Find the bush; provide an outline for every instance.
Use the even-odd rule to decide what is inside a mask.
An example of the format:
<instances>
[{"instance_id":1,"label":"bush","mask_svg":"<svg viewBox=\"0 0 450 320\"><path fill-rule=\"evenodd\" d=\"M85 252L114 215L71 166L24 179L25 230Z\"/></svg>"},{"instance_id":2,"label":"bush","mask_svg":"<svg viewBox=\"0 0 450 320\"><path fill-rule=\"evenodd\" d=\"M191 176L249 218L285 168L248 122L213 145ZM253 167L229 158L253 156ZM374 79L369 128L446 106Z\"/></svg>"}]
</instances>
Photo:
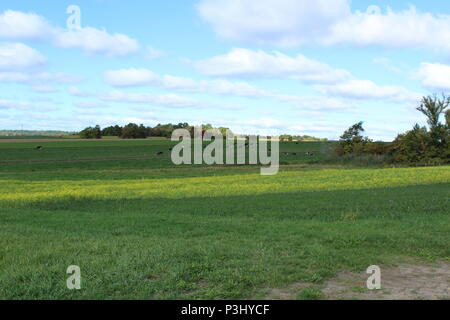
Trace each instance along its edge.
<instances>
[{"instance_id":1,"label":"bush","mask_svg":"<svg viewBox=\"0 0 450 320\"><path fill-rule=\"evenodd\" d=\"M80 132L79 135L81 139L101 139L102 136L100 126L93 127L95 128L89 127Z\"/></svg>"},{"instance_id":2,"label":"bush","mask_svg":"<svg viewBox=\"0 0 450 320\"><path fill-rule=\"evenodd\" d=\"M139 127L137 124L131 123L124 127L123 128L121 134L121 138L126 139L143 139L147 138L148 134L147 132L147 128L141 124Z\"/></svg>"},{"instance_id":3,"label":"bush","mask_svg":"<svg viewBox=\"0 0 450 320\"><path fill-rule=\"evenodd\" d=\"M111 126L103 129L102 132L102 136L109 136L120 137L122 134L122 129L120 126L116 125L117 126Z\"/></svg>"},{"instance_id":4,"label":"bush","mask_svg":"<svg viewBox=\"0 0 450 320\"><path fill-rule=\"evenodd\" d=\"M363 137L361 133L365 131L363 127L363 122L360 122L347 129L344 133L340 138L339 143L335 151L341 156L346 154L359 153L363 153L366 151L366 147L367 143L371 142L367 137Z\"/></svg>"},{"instance_id":5,"label":"bush","mask_svg":"<svg viewBox=\"0 0 450 320\"><path fill-rule=\"evenodd\" d=\"M439 99L436 95L422 98L420 107L416 109L423 113L427 118L427 122L429 126L429 130L425 127L420 127L417 123L412 130L398 136L394 143L394 157L397 162L402 162L412 164L441 164L450 162L450 110L445 111L450 104L450 98L443 96ZM440 122L441 115L445 112L446 124Z\"/></svg>"},{"instance_id":6,"label":"bush","mask_svg":"<svg viewBox=\"0 0 450 320\"><path fill-rule=\"evenodd\" d=\"M398 136L394 142L394 160L397 162L412 164L437 164L448 163L450 160L450 149L447 142L447 146L437 146L433 141L432 133L428 131L427 128L416 125L412 130Z\"/></svg>"}]
</instances>

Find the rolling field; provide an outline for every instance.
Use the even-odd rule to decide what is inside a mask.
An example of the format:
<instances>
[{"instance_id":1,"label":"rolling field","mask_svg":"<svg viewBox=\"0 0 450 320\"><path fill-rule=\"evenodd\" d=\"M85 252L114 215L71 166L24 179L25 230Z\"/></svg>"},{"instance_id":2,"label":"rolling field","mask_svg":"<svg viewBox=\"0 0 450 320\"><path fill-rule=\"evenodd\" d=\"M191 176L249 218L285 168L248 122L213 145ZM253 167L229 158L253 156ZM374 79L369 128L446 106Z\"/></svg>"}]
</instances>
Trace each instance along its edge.
<instances>
[{"instance_id":1,"label":"rolling field","mask_svg":"<svg viewBox=\"0 0 450 320\"><path fill-rule=\"evenodd\" d=\"M81 141L17 142L0 143L0 299L241 299L266 297L271 288L282 288L298 282L310 283L309 292L298 292L298 298L319 297L323 283L344 271L361 271L372 265L390 265L407 261L450 261L450 166L418 168L345 168L323 162L327 157L328 143L282 143L281 167L279 175L262 177L257 166L173 166L168 149L174 144L167 140L132 141ZM82 290L70 291L66 286L68 265L80 265L82 277ZM307 151L315 153L314 157L304 155ZM35 150L37 145L44 146L43 150Z\"/></svg>"}]
</instances>

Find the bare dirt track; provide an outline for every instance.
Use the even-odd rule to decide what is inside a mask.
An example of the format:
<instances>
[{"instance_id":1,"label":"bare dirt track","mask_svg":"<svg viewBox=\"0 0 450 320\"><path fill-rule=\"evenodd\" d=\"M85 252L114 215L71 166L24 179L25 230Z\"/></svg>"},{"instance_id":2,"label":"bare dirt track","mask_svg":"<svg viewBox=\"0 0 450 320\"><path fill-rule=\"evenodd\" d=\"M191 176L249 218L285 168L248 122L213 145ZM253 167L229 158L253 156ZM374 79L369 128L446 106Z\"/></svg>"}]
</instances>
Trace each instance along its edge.
<instances>
[{"instance_id":1,"label":"bare dirt track","mask_svg":"<svg viewBox=\"0 0 450 320\"><path fill-rule=\"evenodd\" d=\"M393 267L381 267L381 276L382 290L368 290L366 287L366 282L369 275L364 272L355 273L349 272L342 273L329 281L322 288L323 298L333 300L437 300L450 299L450 262L438 262L440 263L418 264L403 264ZM295 283L286 288L280 289L270 289L266 299L273 300L280 300L295 299L299 292L308 287L315 286L311 283Z\"/></svg>"}]
</instances>

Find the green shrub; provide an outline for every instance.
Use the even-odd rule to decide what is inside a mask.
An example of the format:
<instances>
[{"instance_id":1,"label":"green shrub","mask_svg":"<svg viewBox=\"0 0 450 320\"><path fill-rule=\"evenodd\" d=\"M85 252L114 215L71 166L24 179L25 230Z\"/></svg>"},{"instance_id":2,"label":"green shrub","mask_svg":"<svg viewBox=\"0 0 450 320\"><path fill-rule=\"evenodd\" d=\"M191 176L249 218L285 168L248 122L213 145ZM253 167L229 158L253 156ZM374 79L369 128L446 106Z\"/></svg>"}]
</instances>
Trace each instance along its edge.
<instances>
[{"instance_id":1,"label":"green shrub","mask_svg":"<svg viewBox=\"0 0 450 320\"><path fill-rule=\"evenodd\" d=\"M79 135L81 139L101 139L102 136L100 126L93 127L95 128L89 127L80 132Z\"/></svg>"}]
</instances>

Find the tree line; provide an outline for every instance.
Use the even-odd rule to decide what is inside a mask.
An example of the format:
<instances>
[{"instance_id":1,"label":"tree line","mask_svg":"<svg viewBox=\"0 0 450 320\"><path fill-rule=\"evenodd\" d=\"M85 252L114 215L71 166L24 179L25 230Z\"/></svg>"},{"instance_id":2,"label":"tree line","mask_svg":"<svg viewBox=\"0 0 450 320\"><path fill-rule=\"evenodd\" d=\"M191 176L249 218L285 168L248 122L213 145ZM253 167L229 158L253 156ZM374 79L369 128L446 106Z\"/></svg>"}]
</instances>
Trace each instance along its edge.
<instances>
[{"instance_id":1,"label":"tree line","mask_svg":"<svg viewBox=\"0 0 450 320\"><path fill-rule=\"evenodd\" d=\"M99 125L86 128L79 133L79 137L83 139L100 139L103 137L110 136L119 137L123 139L144 139L150 137L156 137L171 138L173 131L179 129L186 129L193 132L194 127L189 125L188 123L168 124L159 124L154 127L145 126L142 124L138 125L134 123L131 123L122 127L118 125L106 127L102 129ZM215 129L211 124L202 125L204 130ZM228 128L220 127L219 129L224 135Z\"/></svg>"},{"instance_id":2,"label":"tree line","mask_svg":"<svg viewBox=\"0 0 450 320\"><path fill-rule=\"evenodd\" d=\"M171 124L159 124L154 127L149 127L142 124L138 125L134 123L131 123L123 127L116 125L103 128L103 129L98 125L94 127L88 127L78 133L79 137L83 139L100 139L107 136L114 137L119 137L125 139L144 139L150 137L156 137L171 138L173 131L177 129L186 129L191 131L191 136L193 136L194 127L187 123ZM328 139L322 139L306 135L301 136L299 135L295 136L286 134L280 136L280 141L328 141ZM227 130L231 132L229 128L221 127L215 128L210 124L203 124L202 127L203 131L213 129L218 129L225 137Z\"/></svg>"},{"instance_id":3,"label":"tree line","mask_svg":"<svg viewBox=\"0 0 450 320\"><path fill-rule=\"evenodd\" d=\"M443 164L450 163L450 109L448 109L450 102L450 97L444 95L440 96L435 95L431 96L423 97L417 110L426 116L428 127L417 124L410 130L404 133L398 135L396 139L391 143L375 142L363 136L364 129L362 121L348 128L340 138L335 150L338 156L345 158L356 158L369 155L380 158L385 162L413 164Z\"/></svg>"}]
</instances>

